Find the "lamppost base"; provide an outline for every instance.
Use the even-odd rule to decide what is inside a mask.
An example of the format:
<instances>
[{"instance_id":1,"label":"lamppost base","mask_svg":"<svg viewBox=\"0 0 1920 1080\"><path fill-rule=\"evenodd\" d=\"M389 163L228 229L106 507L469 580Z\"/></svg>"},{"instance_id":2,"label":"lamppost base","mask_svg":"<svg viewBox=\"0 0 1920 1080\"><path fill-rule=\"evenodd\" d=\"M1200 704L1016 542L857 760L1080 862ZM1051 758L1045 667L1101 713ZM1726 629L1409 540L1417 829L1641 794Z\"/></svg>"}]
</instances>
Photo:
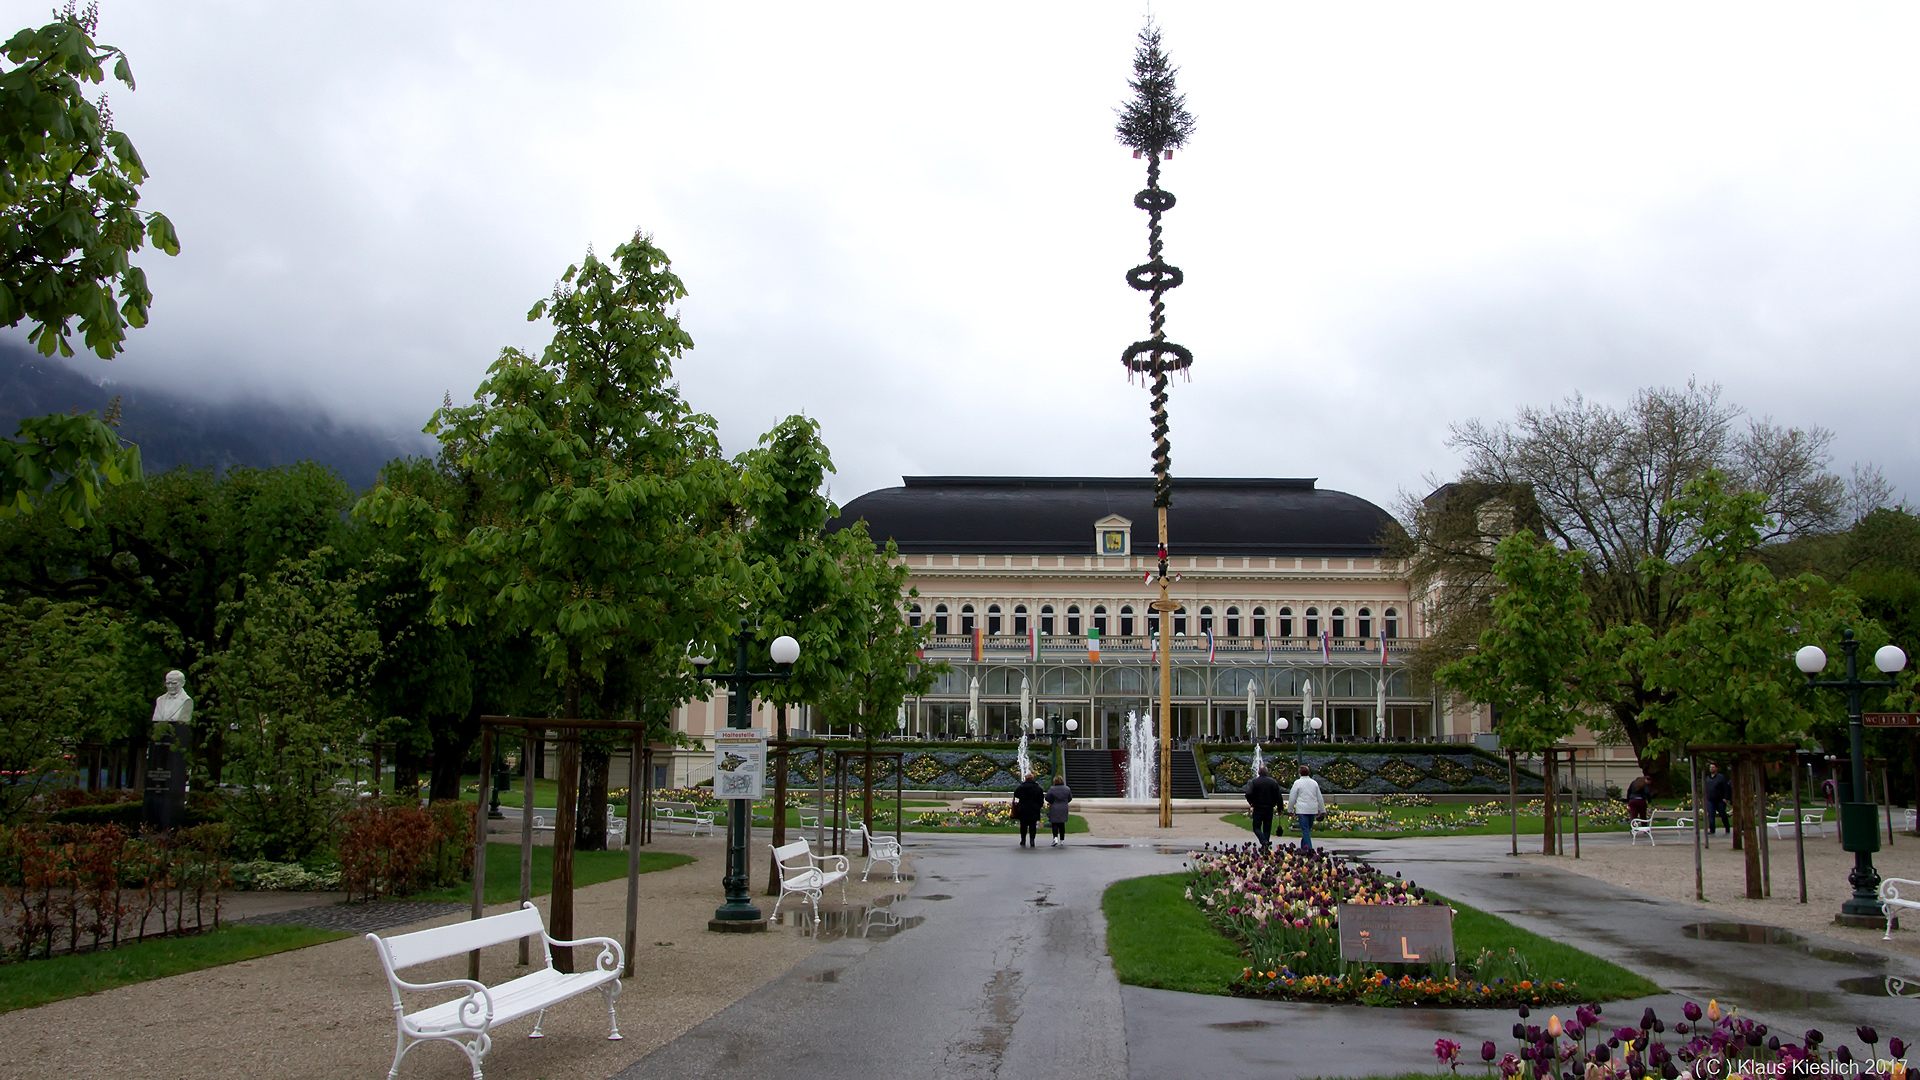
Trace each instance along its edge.
<instances>
[{"instance_id":1,"label":"lamppost base","mask_svg":"<svg viewBox=\"0 0 1920 1080\"><path fill-rule=\"evenodd\" d=\"M1888 924L1884 915L1868 915L1851 913L1844 911L1834 917L1834 925L1855 928L1878 930L1887 928ZM1891 929L1900 929L1899 916L1892 920Z\"/></svg>"},{"instance_id":2,"label":"lamppost base","mask_svg":"<svg viewBox=\"0 0 1920 1080\"><path fill-rule=\"evenodd\" d=\"M708 928L710 932L735 933L747 933L766 932L769 928L769 921L763 917L755 919L723 919L717 917L709 920Z\"/></svg>"}]
</instances>

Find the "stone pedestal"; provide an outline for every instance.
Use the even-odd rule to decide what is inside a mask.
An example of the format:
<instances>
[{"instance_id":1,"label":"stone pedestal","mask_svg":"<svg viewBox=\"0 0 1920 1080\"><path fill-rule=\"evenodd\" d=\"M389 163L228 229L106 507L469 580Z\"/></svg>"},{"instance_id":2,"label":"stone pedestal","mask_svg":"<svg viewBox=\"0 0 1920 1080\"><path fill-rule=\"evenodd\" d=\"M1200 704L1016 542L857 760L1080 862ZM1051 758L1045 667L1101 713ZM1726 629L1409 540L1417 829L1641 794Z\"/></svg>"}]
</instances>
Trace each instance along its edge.
<instances>
[{"instance_id":1,"label":"stone pedestal","mask_svg":"<svg viewBox=\"0 0 1920 1080\"><path fill-rule=\"evenodd\" d=\"M147 827L160 830L171 830L184 824L188 771L185 757L176 742L155 743L148 748L144 780L142 821Z\"/></svg>"},{"instance_id":2,"label":"stone pedestal","mask_svg":"<svg viewBox=\"0 0 1920 1080\"><path fill-rule=\"evenodd\" d=\"M769 921L764 918L753 920L723 920L715 918L709 920L708 928L710 932L734 933L747 933L766 932L769 928Z\"/></svg>"}]
</instances>

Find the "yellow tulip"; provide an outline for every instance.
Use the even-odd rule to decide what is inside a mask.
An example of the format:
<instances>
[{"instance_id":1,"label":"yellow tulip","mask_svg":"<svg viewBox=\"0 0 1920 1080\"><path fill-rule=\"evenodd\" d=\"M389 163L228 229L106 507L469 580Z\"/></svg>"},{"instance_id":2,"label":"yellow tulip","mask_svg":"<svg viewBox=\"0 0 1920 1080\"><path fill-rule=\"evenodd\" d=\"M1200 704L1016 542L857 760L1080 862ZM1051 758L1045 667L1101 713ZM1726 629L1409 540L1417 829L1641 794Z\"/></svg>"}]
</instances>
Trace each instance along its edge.
<instances>
[{"instance_id":1,"label":"yellow tulip","mask_svg":"<svg viewBox=\"0 0 1920 1080\"><path fill-rule=\"evenodd\" d=\"M1722 1019L1723 1015L1722 1011L1718 1005L1716 1000L1710 999L1707 1011L1707 1017L1712 1022L1717 1023Z\"/></svg>"},{"instance_id":2,"label":"yellow tulip","mask_svg":"<svg viewBox=\"0 0 1920 1080\"><path fill-rule=\"evenodd\" d=\"M1563 1031L1563 1026L1557 1014L1550 1017L1547 1027L1549 1035L1556 1038L1560 1037Z\"/></svg>"}]
</instances>

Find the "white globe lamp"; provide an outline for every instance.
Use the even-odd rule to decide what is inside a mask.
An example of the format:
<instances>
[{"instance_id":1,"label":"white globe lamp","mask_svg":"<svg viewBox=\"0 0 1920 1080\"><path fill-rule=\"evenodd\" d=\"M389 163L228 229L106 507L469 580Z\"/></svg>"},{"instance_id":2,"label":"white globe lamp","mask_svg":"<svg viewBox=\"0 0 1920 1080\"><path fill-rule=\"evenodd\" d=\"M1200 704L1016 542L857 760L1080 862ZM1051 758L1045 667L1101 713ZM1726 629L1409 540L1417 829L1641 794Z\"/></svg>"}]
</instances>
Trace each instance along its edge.
<instances>
[{"instance_id":1,"label":"white globe lamp","mask_svg":"<svg viewBox=\"0 0 1920 1080\"><path fill-rule=\"evenodd\" d=\"M1808 644L1795 652L1795 663L1798 669L1808 675L1815 675L1824 670L1827 664L1827 656L1819 646Z\"/></svg>"},{"instance_id":2,"label":"white globe lamp","mask_svg":"<svg viewBox=\"0 0 1920 1080\"><path fill-rule=\"evenodd\" d=\"M1884 673L1891 674L1903 670L1907 663L1907 657L1904 650L1895 645L1890 644L1882 647L1875 653L1874 662L1877 669Z\"/></svg>"},{"instance_id":3,"label":"white globe lamp","mask_svg":"<svg viewBox=\"0 0 1920 1080\"><path fill-rule=\"evenodd\" d=\"M796 639L787 635L782 635L774 640L771 644L770 651L773 662L780 665L790 665L798 660L800 653L800 647Z\"/></svg>"}]
</instances>

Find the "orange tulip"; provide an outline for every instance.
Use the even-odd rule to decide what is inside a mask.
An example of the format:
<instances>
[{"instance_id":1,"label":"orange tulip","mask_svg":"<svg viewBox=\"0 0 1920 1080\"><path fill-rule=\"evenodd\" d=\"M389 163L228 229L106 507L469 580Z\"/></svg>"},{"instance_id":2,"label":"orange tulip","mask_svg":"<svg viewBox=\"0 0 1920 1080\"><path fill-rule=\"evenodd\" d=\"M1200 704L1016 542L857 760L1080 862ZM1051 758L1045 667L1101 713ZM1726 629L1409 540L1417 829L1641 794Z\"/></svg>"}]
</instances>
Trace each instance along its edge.
<instances>
[{"instance_id":1,"label":"orange tulip","mask_svg":"<svg viewBox=\"0 0 1920 1080\"><path fill-rule=\"evenodd\" d=\"M1563 1027L1559 1017L1556 1014L1550 1017L1547 1026L1547 1030L1550 1036L1557 1038L1561 1036L1563 1032Z\"/></svg>"},{"instance_id":2,"label":"orange tulip","mask_svg":"<svg viewBox=\"0 0 1920 1080\"><path fill-rule=\"evenodd\" d=\"M1722 1011L1718 1005L1716 1000L1710 999L1707 1011L1708 1018L1711 1022L1718 1023L1723 1017Z\"/></svg>"}]
</instances>

